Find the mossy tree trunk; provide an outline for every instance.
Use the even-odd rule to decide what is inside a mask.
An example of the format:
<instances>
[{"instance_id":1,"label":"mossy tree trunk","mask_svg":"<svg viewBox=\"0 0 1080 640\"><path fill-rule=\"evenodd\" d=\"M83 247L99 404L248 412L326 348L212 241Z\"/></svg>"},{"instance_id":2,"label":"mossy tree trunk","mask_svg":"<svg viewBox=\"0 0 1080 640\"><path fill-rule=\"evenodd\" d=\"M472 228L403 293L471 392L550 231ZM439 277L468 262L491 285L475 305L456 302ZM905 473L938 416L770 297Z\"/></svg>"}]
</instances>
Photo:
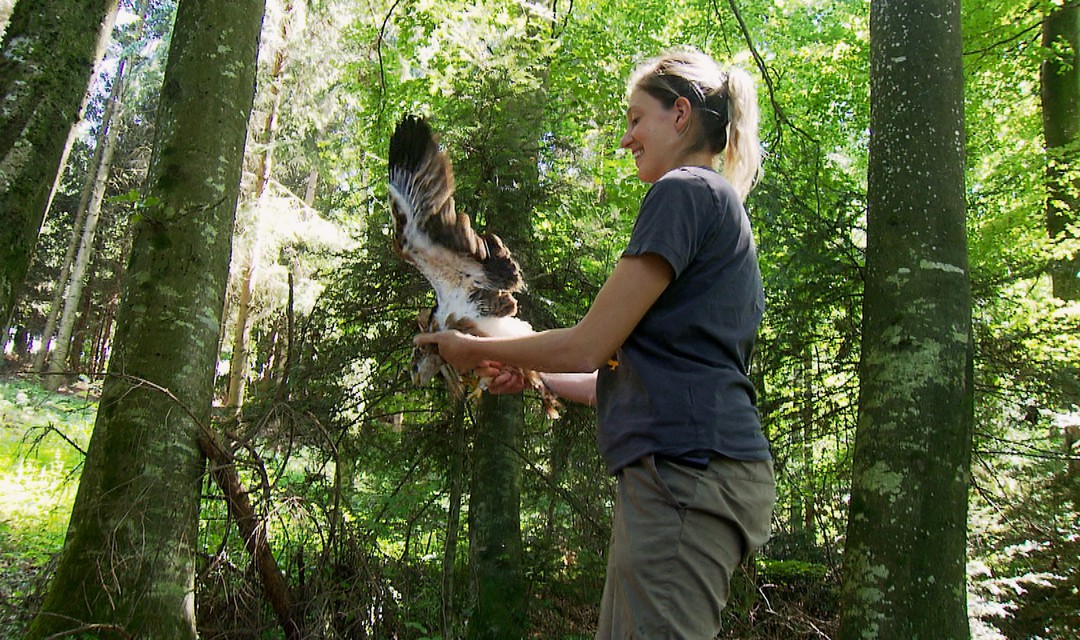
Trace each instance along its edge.
<instances>
[{"instance_id":1,"label":"mossy tree trunk","mask_svg":"<svg viewBox=\"0 0 1080 640\"><path fill-rule=\"evenodd\" d=\"M959 0L871 2L871 133L868 178L868 226L859 412L845 559L840 639L950 640L969 637L965 585L966 518L972 423L971 305L965 229L963 88Z\"/></svg>"},{"instance_id":2,"label":"mossy tree trunk","mask_svg":"<svg viewBox=\"0 0 1080 640\"><path fill-rule=\"evenodd\" d=\"M76 634L78 629L108 637L107 630L158 640L195 638L194 568L203 459L198 443L199 427L209 419L218 338L247 123L251 110L263 0L180 0L166 70L143 209L136 227L109 369L62 555L42 610L29 630L29 639Z\"/></svg>"},{"instance_id":3,"label":"mossy tree trunk","mask_svg":"<svg viewBox=\"0 0 1080 640\"><path fill-rule=\"evenodd\" d=\"M1047 155L1046 183L1047 187L1047 228L1052 240L1072 242L1074 246L1066 248L1065 255L1052 266L1053 291L1056 297L1072 301L1080 299L1080 251L1076 247L1080 239L1072 228L1080 219L1080 163L1076 162L1080 154L1080 4L1073 2L1053 6L1043 21L1042 42L1047 51L1040 72L1043 128Z\"/></svg>"},{"instance_id":4,"label":"mossy tree trunk","mask_svg":"<svg viewBox=\"0 0 1080 640\"><path fill-rule=\"evenodd\" d=\"M0 214L5 222L0 227L0 330L5 329L14 307L17 289L22 285L45 213L46 202L61 162L70 127L75 123L96 61L100 56L102 38L108 36L101 24L116 11L117 0L90 0L72 3L68 0L39 0L34 2L18 2L11 16L0 50Z\"/></svg>"},{"instance_id":5,"label":"mossy tree trunk","mask_svg":"<svg viewBox=\"0 0 1080 640\"><path fill-rule=\"evenodd\" d=\"M492 397L485 393L480 406L472 452L472 482L470 492L470 555L476 601L467 629L468 639L513 640L525 637L527 606L520 526L523 436L525 427L524 397ZM528 282L535 253L531 226L533 209L541 202L538 166L538 146L542 135L544 92L540 89L516 87L498 72L492 69L480 94L490 96L490 101L479 104L475 120L486 123L471 141L475 150L466 166L476 173L476 190L464 210L474 212L477 222L503 239L521 265L524 277ZM526 293L518 293L519 314L527 320L535 321Z\"/></svg>"},{"instance_id":6,"label":"mossy tree trunk","mask_svg":"<svg viewBox=\"0 0 1080 640\"><path fill-rule=\"evenodd\" d=\"M526 611L522 540L520 519L521 467L521 448L524 398L520 395L496 396L485 394L481 400L473 449L471 494L469 509L470 556L476 602L467 630L469 640L515 640L525 637Z\"/></svg>"}]
</instances>

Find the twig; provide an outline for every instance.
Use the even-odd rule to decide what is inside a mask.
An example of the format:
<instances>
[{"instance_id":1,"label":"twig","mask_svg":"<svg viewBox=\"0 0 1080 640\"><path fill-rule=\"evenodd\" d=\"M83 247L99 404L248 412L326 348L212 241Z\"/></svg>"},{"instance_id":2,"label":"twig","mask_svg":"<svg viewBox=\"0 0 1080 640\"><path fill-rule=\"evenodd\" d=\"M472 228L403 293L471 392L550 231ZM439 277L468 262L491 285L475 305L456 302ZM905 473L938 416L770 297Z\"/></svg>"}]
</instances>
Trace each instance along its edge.
<instances>
[{"instance_id":1,"label":"twig","mask_svg":"<svg viewBox=\"0 0 1080 640\"><path fill-rule=\"evenodd\" d=\"M54 424L51 423L45 426L32 427L25 433L24 440L34 431L41 429L42 433L34 438L28 449L28 454L33 453L39 447L44 439L50 432L54 432L69 445L81 454L85 458L86 452L75 442L57 428Z\"/></svg>"},{"instance_id":2,"label":"twig","mask_svg":"<svg viewBox=\"0 0 1080 640\"><path fill-rule=\"evenodd\" d=\"M728 0L728 4L739 25L743 39L753 58L766 85L770 103L778 122L786 125L807 139L817 144L817 140L792 122L786 115L782 107L775 98L775 88L767 65L754 44L752 36L735 0ZM719 17L720 10L716 0L712 0L714 9ZM777 137L781 137L781 129L777 128Z\"/></svg>"},{"instance_id":3,"label":"twig","mask_svg":"<svg viewBox=\"0 0 1080 640\"><path fill-rule=\"evenodd\" d=\"M47 636L42 640L54 640L67 637L78 636L87 632L100 632L102 631L120 634L120 638L129 639L135 638L120 625L104 624L88 624L82 626Z\"/></svg>"}]
</instances>

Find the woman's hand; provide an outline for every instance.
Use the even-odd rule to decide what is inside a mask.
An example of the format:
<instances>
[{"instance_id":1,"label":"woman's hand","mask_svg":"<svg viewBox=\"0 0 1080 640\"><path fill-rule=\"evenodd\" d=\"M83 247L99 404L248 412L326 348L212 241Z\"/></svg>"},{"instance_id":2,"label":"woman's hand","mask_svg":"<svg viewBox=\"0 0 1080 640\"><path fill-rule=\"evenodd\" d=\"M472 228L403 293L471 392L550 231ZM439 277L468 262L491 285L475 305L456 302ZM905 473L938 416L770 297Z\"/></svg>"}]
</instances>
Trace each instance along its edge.
<instances>
[{"instance_id":1,"label":"woman's hand","mask_svg":"<svg viewBox=\"0 0 1080 640\"><path fill-rule=\"evenodd\" d=\"M505 366L500 363L491 361L485 361L473 371L479 378L488 378L487 391L495 395L521 393L527 385L522 370L516 367Z\"/></svg>"},{"instance_id":2,"label":"woman's hand","mask_svg":"<svg viewBox=\"0 0 1080 640\"><path fill-rule=\"evenodd\" d=\"M437 346L440 356L448 363L460 372L467 372L481 365L481 360L473 347L478 341L478 337L452 330L435 332L422 333L415 336L413 341L415 345L420 346L427 344L433 344Z\"/></svg>"},{"instance_id":3,"label":"woman's hand","mask_svg":"<svg viewBox=\"0 0 1080 640\"><path fill-rule=\"evenodd\" d=\"M490 378L486 388L493 395L519 393L526 387L524 376L520 368L505 366L501 363L489 360L481 360L477 354L479 339L471 335L450 330L441 332L421 333L414 337L414 344L418 346L429 344L436 345L442 358L460 372L471 371L480 378Z\"/></svg>"}]
</instances>

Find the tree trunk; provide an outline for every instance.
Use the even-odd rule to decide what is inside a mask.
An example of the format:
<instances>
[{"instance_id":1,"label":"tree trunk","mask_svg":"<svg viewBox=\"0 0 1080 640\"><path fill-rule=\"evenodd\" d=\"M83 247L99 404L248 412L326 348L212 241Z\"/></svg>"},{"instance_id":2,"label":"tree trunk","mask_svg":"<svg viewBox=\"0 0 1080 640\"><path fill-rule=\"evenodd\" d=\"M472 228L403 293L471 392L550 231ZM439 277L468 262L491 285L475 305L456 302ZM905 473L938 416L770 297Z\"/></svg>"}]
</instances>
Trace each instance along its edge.
<instances>
[{"instance_id":1,"label":"tree trunk","mask_svg":"<svg viewBox=\"0 0 1080 640\"><path fill-rule=\"evenodd\" d=\"M524 637L527 609L520 520L521 449L525 422L523 397L495 397L483 395L475 428L470 505L470 549L476 601L467 629L467 638L512 640ZM504 240L528 277L533 255L532 211L542 200L537 166L538 148L542 135L544 91L519 86L489 69L480 94L490 98L477 106L476 121L488 123L470 143L475 146L469 167L480 172L473 183L478 185L471 199L466 201L462 209L475 213L477 220ZM520 314L529 320L532 307L525 295L519 295Z\"/></svg>"},{"instance_id":2,"label":"tree trunk","mask_svg":"<svg viewBox=\"0 0 1080 640\"><path fill-rule=\"evenodd\" d=\"M251 311L258 247L258 240L250 250L250 254L246 259L247 263L242 272L239 296L236 304L237 316L233 329L232 340L232 355L230 361L225 407L234 410L239 410L243 401L247 377L247 355L250 326L249 320Z\"/></svg>"},{"instance_id":3,"label":"tree trunk","mask_svg":"<svg viewBox=\"0 0 1080 640\"><path fill-rule=\"evenodd\" d=\"M1047 229L1052 240L1079 243L1080 239L1070 227L1077 223L1080 210L1080 167L1076 161L1080 154L1080 5L1073 1L1065 6L1056 5L1043 19L1042 45L1049 51L1040 71L1043 126L1047 157L1046 181L1047 189ZM1069 255L1053 264L1051 269L1054 296L1071 302L1080 299L1080 252L1073 247L1068 251Z\"/></svg>"},{"instance_id":4,"label":"tree trunk","mask_svg":"<svg viewBox=\"0 0 1080 640\"><path fill-rule=\"evenodd\" d=\"M871 2L871 124L866 272L859 407L842 596L840 639L960 639L969 637L965 584L966 515L973 414L972 379L971 307L965 229L963 84L959 0Z\"/></svg>"},{"instance_id":5,"label":"tree trunk","mask_svg":"<svg viewBox=\"0 0 1080 640\"><path fill-rule=\"evenodd\" d=\"M306 187L304 201L310 207L314 207L319 181L319 173L317 168L312 168L306 182Z\"/></svg>"},{"instance_id":6,"label":"tree trunk","mask_svg":"<svg viewBox=\"0 0 1080 640\"><path fill-rule=\"evenodd\" d=\"M463 404L459 404L453 413L450 424L452 444L447 472L448 492L447 524L442 566L441 585L441 607L442 637L450 640L457 637L457 617L455 603L455 578L457 574L457 550L459 537L461 508L464 492L464 487L466 450L464 417L465 413Z\"/></svg>"},{"instance_id":7,"label":"tree trunk","mask_svg":"<svg viewBox=\"0 0 1080 640\"><path fill-rule=\"evenodd\" d=\"M0 211L6 218L0 228L0 325L0 330L5 329L13 311L17 287L22 286L45 213L45 204L59 167L70 125L75 124L98 54L103 21L116 10L117 0L90 0L74 3L67 0L41 0L34 2L18 2L13 12L0 51Z\"/></svg>"},{"instance_id":8,"label":"tree trunk","mask_svg":"<svg viewBox=\"0 0 1080 640\"><path fill-rule=\"evenodd\" d=\"M290 380L294 359L294 346L296 332L295 303L295 275L297 271L297 260L292 257L288 277L288 295L283 328L277 338L277 346L280 353L280 358L277 364L275 374L276 381L275 396L275 401L281 403L288 402L290 397Z\"/></svg>"},{"instance_id":9,"label":"tree trunk","mask_svg":"<svg viewBox=\"0 0 1080 640\"><path fill-rule=\"evenodd\" d=\"M808 549L812 547L816 538L815 507L815 496L814 423L815 419L814 410L817 405L815 394L815 377L814 346L805 344L800 350L801 355L797 379L800 385L799 420L799 428L793 429L791 446L793 450L793 455L799 462L792 505L790 529L801 545Z\"/></svg>"},{"instance_id":10,"label":"tree trunk","mask_svg":"<svg viewBox=\"0 0 1080 640\"><path fill-rule=\"evenodd\" d=\"M32 371L44 374L47 361L53 345L59 317L63 308L71 270L81 239L91 187L91 181L89 178L85 184L67 248L54 289L44 329L42 333L42 345L34 357ZM95 155L91 162L92 166L96 166L101 163L97 149ZM99 138L99 145L103 142Z\"/></svg>"},{"instance_id":11,"label":"tree trunk","mask_svg":"<svg viewBox=\"0 0 1080 640\"><path fill-rule=\"evenodd\" d=\"M92 81L101 70L101 64L107 50L108 46L112 39L111 35L115 26L119 4L114 2L101 26L98 42L98 46L94 59L94 68L91 75L91 87L85 92L79 107L77 120L70 128L66 139L55 176L44 207L44 213L47 217L54 199L61 186L64 174L68 165L70 153L77 139L86 114L86 110L92 97Z\"/></svg>"},{"instance_id":12,"label":"tree trunk","mask_svg":"<svg viewBox=\"0 0 1080 640\"><path fill-rule=\"evenodd\" d=\"M107 298L94 342L91 362L87 373L92 377L98 377L104 374L110 342L110 336L114 320L116 308L116 297L110 293Z\"/></svg>"},{"instance_id":13,"label":"tree trunk","mask_svg":"<svg viewBox=\"0 0 1080 640\"><path fill-rule=\"evenodd\" d=\"M250 312L259 263L261 259L260 226L260 204L271 178L273 163L273 146L281 100L281 91L287 54L287 41L289 21L293 10L292 2L285 2L279 33L281 45L275 52L271 69L270 96L270 105L264 118L263 124L256 137L256 142L260 151L256 173L256 183L252 198L256 204L254 231L256 235L243 273L238 304L237 318L233 333L232 357L230 361L229 380L225 406L236 411L242 406L247 377L247 367L250 331Z\"/></svg>"},{"instance_id":14,"label":"tree trunk","mask_svg":"<svg viewBox=\"0 0 1080 640\"><path fill-rule=\"evenodd\" d=\"M156 138L147 182L145 210L136 227L110 364L63 551L42 610L28 632L31 639L75 635L79 629L112 628L134 637L162 640L195 639L194 572L201 481L205 465L197 439L210 414L214 368L247 122L251 111L263 0L180 0L156 124Z\"/></svg>"},{"instance_id":15,"label":"tree trunk","mask_svg":"<svg viewBox=\"0 0 1080 640\"><path fill-rule=\"evenodd\" d=\"M470 551L476 602L468 627L467 637L471 640L514 640L524 638L526 619L525 581L523 571L520 514L521 459L520 455L523 423L523 397L519 395L494 396L486 393L481 398L473 448L471 496L469 506Z\"/></svg>"},{"instance_id":16,"label":"tree trunk","mask_svg":"<svg viewBox=\"0 0 1080 640\"><path fill-rule=\"evenodd\" d=\"M118 137L120 114L122 109L125 61L121 59L101 125L102 131L98 138L101 150L93 155L96 161L87 177L90 195L79 207L86 207L85 215L81 209L77 218L85 218L81 231L77 254L70 273L57 335L48 360L47 374L42 385L53 392L61 385L78 309L82 300L83 289L94 248L95 237Z\"/></svg>"},{"instance_id":17,"label":"tree trunk","mask_svg":"<svg viewBox=\"0 0 1080 640\"><path fill-rule=\"evenodd\" d=\"M15 0L3 0L0 4L0 36L2 36L6 30L15 2Z\"/></svg>"},{"instance_id":18,"label":"tree trunk","mask_svg":"<svg viewBox=\"0 0 1080 640\"><path fill-rule=\"evenodd\" d=\"M66 364L62 365L62 369L74 375L82 374L83 370L83 359L87 346L87 338L91 327L94 323L93 313L92 296L83 296L76 316L68 351ZM88 286L92 289L93 274L91 272Z\"/></svg>"}]
</instances>

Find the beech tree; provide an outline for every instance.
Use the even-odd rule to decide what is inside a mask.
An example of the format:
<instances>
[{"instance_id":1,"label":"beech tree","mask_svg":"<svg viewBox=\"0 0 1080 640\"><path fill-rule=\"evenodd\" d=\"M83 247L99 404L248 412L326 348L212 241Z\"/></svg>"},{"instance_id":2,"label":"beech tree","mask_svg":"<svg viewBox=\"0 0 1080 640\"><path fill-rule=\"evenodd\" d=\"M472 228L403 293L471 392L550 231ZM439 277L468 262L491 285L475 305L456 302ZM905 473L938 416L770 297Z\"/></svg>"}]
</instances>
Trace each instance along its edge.
<instances>
[{"instance_id":1,"label":"beech tree","mask_svg":"<svg viewBox=\"0 0 1080 640\"><path fill-rule=\"evenodd\" d=\"M102 41L107 39L112 25L103 25L107 17L115 14L117 0L96 0L74 3L62 0L17 3L9 21L0 50L0 211L4 216L4 224L0 225L0 326L5 332L14 306L16 291L25 277L45 212L46 203L63 155L69 129L75 122L95 64L103 52Z\"/></svg>"},{"instance_id":2,"label":"beech tree","mask_svg":"<svg viewBox=\"0 0 1080 640\"><path fill-rule=\"evenodd\" d=\"M198 440L209 419L220 323L247 124L252 105L263 0L182 0L179 4L157 120L154 150L132 249L110 366L60 562L42 609L27 635L33 639L112 630L140 638L195 638L194 573L201 482L205 466Z\"/></svg>"},{"instance_id":3,"label":"beech tree","mask_svg":"<svg viewBox=\"0 0 1080 640\"><path fill-rule=\"evenodd\" d=\"M866 268L858 416L844 570L840 639L963 639L969 636L965 587L967 504L973 413L971 306L965 228L963 76L959 0L935 0L928 2L875 2L870 5L870 125Z\"/></svg>"},{"instance_id":4,"label":"beech tree","mask_svg":"<svg viewBox=\"0 0 1080 640\"><path fill-rule=\"evenodd\" d=\"M1047 227L1052 241L1063 242L1061 254L1052 271L1053 289L1056 296L1066 300L1080 300L1080 253L1076 246L1080 240L1072 226L1076 224L1080 207L1080 166L1076 159L1080 153L1080 4L1073 2L1049 7L1043 20L1042 41L1046 56L1040 71L1043 130L1047 156Z\"/></svg>"}]
</instances>

